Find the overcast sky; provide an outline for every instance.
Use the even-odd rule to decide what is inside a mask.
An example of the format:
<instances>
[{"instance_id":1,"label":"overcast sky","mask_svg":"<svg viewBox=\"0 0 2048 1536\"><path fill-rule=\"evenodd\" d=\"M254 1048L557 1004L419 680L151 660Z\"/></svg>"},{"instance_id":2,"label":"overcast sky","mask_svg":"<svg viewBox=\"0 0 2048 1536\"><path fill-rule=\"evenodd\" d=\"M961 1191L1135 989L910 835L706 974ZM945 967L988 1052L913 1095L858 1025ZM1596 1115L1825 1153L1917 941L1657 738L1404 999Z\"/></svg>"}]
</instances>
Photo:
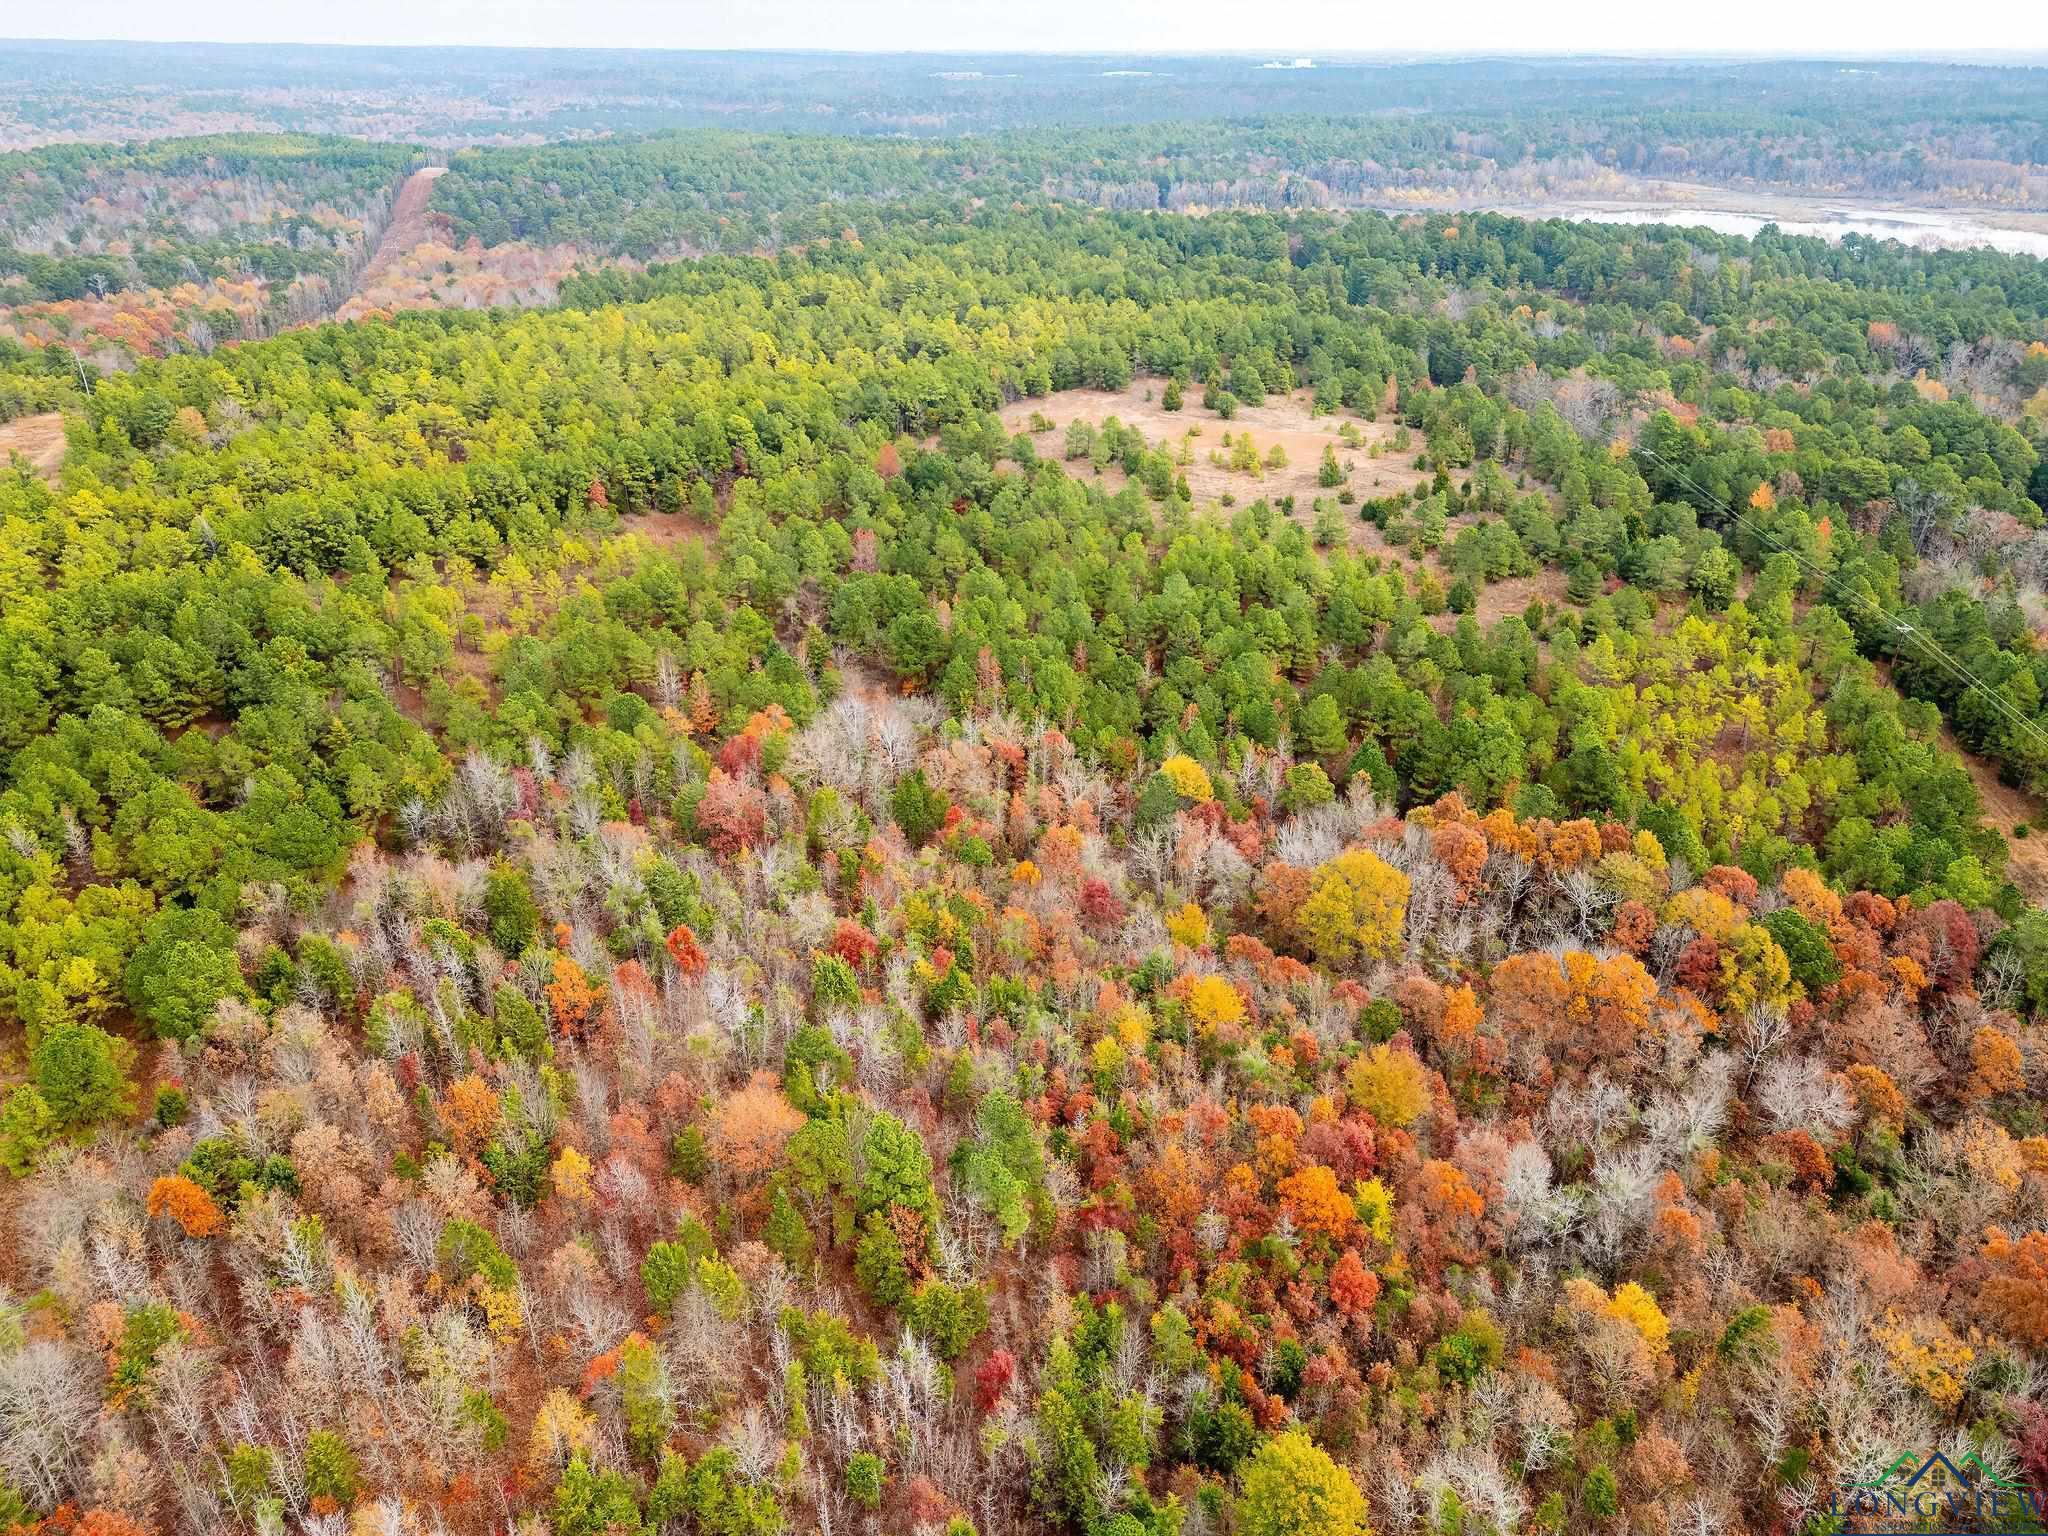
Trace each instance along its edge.
<instances>
[{"instance_id":1,"label":"overcast sky","mask_svg":"<svg viewBox=\"0 0 2048 1536\"><path fill-rule=\"evenodd\" d=\"M0 34L21 37L254 42L489 44L533 46L915 50L1362 52L1659 51L1952 54L1983 50L2038 58L2048 46L2048 7L2037 0L1955 0L1933 7L1921 0L1860 0L1854 6L1805 0L1718 0L1711 4L1646 4L1641 0L1577 0L1562 6L1530 0L1467 0L1458 4L1375 3L1371 0L1283 0L1275 5L1238 0L1037 0L1024 4L977 0L493 0L95 0L3 0Z\"/></svg>"}]
</instances>

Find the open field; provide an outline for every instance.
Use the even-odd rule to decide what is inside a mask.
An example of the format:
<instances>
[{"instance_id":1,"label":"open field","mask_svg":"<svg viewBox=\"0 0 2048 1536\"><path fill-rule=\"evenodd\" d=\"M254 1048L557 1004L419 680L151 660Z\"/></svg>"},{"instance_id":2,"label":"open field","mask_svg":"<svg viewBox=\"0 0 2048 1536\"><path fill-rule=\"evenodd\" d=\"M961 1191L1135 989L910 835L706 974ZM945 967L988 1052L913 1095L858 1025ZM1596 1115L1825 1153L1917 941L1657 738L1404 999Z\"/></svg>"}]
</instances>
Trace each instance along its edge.
<instances>
[{"instance_id":1,"label":"open field","mask_svg":"<svg viewBox=\"0 0 2048 1536\"><path fill-rule=\"evenodd\" d=\"M1034 413L1052 420L1055 432L1041 436L1041 452L1058 454L1058 435L1073 421L1082 420L1098 426L1112 416L1156 442L1177 443L1192 427L1200 433L1193 440L1193 461L1183 468L1198 504L1232 494L1240 504L1292 495L1303 512L1317 495L1334 496L1337 492L1317 486L1317 470L1324 445L1335 446L1340 461L1353 467L1349 484L1360 500L1404 490L1426 481L1429 476L1413 467L1412 456L1394 456L1390 447L1395 427L1350 417L1310 415L1308 391L1288 396L1270 396L1261 407L1240 407L1234 419L1227 422L1199 406L1200 388L1190 388L1186 408L1170 413L1159 402L1162 380L1141 377L1125 390L1074 389L1012 403L1000 413L1007 430L1028 432ZM1287 453L1287 468L1265 470L1260 478L1209 463L1209 451L1248 431L1263 454L1277 444ZM1362 439L1358 447L1346 448L1339 438L1340 423L1349 420ZM1369 457L1371 444L1383 444L1380 458Z\"/></svg>"},{"instance_id":2,"label":"open field","mask_svg":"<svg viewBox=\"0 0 2048 1536\"><path fill-rule=\"evenodd\" d=\"M2038 836L2048 825L2048 808L2039 797L2002 781L1997 764L1963 746L1949 722L1943 721L1938 738L1940 746L1957 757L1968 772L1978 792L1983 822L2002 836L2008 851L2007 874L2031 903L2048 899L2048 837ZM1889 663L1881 659L1874 664L1877 675L1887 688L1895 686ZM2025 824L2030 835L2017 836L2017 829Z\"/></svg>"},{"instance_id":3,"label":"open field","mask_svg":"<svg viewBox=\"0 0 2048 1536\"><path fill-rule=\"evenodd\" d=\"M1053 421L1053 430L1037 437L1042 455L1059 456L1066 427L1077 419L1099 427L1111 417L1153 439L1175 445L1190 428L1199 429L1185 473L1197 508L1220 509L1226 495L1242 507L1262 497L1276 504L1285 496L1294 496L1293 520L1305 528L1313 526L1315 499L1336 497L1339 491L1317 484L1323 447L1331 444L1350 473L1345 484L1359 501L1411 490L1428 482L1430 475L1414 467L1414 450L1398 454L1392 448L1395 426L1346 416L1312 416L1307 392L1271 397L1261 407L1242 407L1228 423L1198 405L1199 390L1189 390L1190 402L1181 412L1167 412L1158 401L1162 381L1143 377L1124 390L1074 389L1012 403L999 414L1011 432L1029 432L1034 414ZM1563 598L1565 574L1553 566L1532 574L1495 583L1481 590L1475 616L1483 626L1522 610L1536 597L1555 603ZM1248 432L1263 454L1278 444L1288 457L1284 469L1263 469L1259 477L1210 462L1210 451ZM1357 553L1381 556L1396 566L1433 565L1388 542L1377 527L1358 516L1356 504L1342 508L1349 545ZM1097 475L1088 460L1076 459L1066 465L1071 474L1115 492L1125 481L1123 469L1113 464ZM1338 434L1348 420L1361 438L1357 447L1347 447ZM1438 628L1450 629L1458 616L1445 612L1433 620ZM1451 533L1473 519L1466 516L1453 522Z\"/></svg>"},{"instance_id":4,"label":"open field","mask_svg":"<svg viewBox=\"0 0 2048 1536\"><path fill-rule=\"evenodd\" d=\"M1978 790L1984 823L2000 833L2008 846L2008 875L2030 902L2048 900L2048 836L2037 835L2048 829L2048 810L2037 796L2002 782L1995 764L1963 747L1945 723L1941 731L1941 745L1962 760ZM2030 836L2016 836L2017 827L2027 825Z\"/></svg>"},{"instance_id":5,"label":"open field","mask_svg":"<svg viewBox=\"0 0 2048 1536\"><path fill-rule=\"evenodd\" d=\"M1235 418L1227 422L1199 406L1200 388L1191 388L1185 409L1170 413L1159 402L1162 380L1141 377L1125 390L1074 389L1012 403L999 414L1011 432L1029 432L1034 414L1052 420L1053 431L1039 435L1040 453L1057 458L1066 426L1077 420L1099 426L1111 417L1172 448L1193 428L1191 460L1183 469L1198 508L1234 497L1236 506L1294 496L1294 518L1306 525L1313 520L1313 502L1318 496L1334 498L1339 491L1318 486L1318 469L1324 446L1332 446L1351 473L1346 483L1360 501L1410 489L1429 480L1428 474L1414 468L1412 456L1392 453L1393 426L1349 417L1310 415L1308 392L1270 397L1261 407L1240 407ZM1285 451L1287 467L1263 469L1258 477L1209 461L1212 449L1228 454L1223 441L1249 433L1263 456L1277 445ZM1346 508L1355 547L1390 553L1372 526L1357 519L1353 508ZM1340 423L1349 421L1362 439L1357 447L1347 447L1339 437ZM1112 491L1124 482L1121 470L1112 466L1101 478ZM1093 474L1087 462L1076 460L1069 468L1083 477ZM1380 458L1369 454L1373 444L1383 445Z\"/></svg>"}]
</instances>

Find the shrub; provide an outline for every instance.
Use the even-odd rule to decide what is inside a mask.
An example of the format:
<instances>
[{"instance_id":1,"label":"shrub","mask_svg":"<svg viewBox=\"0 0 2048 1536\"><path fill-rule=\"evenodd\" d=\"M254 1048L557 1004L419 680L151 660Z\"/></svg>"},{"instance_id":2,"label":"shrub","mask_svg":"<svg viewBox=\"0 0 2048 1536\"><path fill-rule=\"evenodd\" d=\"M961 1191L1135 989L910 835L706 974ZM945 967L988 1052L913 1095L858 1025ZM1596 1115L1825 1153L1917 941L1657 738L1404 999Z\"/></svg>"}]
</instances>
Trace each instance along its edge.
<instances>
[{"instance_id":1,"label":"shrub","mask_svg":"<svg viewBox=\"0 0 2048 1536\"><path fill-rule=\"evenodd\" d=\"M355 1456L339 1433L331 1430L320 1430L309 1436L305 1456L305 1484L309 1498L331 1498L337 1505L347 1505L355 1496L360 1481Z\"/></svg>"},{"instance_id":2,"label":"shrub","mask_svg":"<svg viewBox=\"0 0 2048 1536\"><path fill-rule=\"evenodd\" d=\"M171 1128L183 1123L188 1112L188 1097L181 1087L171 1084L165 1084L158 1087L155 1097L152 1118L159 1127Z\"/></svg>"},{"instance_id":3,"label":"shrub","mask_svg":"<svg viewBox=\"0 0 2048 1536\"><path fill-rule=\"evenodd\" d=\"M32 1171L41 1154L60 1134L61 1127L39 1090L32 1083L15 1086L0 1109L0 1164L16 1177L24 1177Z\"/></svg>"},{"instance_id":4,"label":"shrub","mask_svg":"<svg viewBox=\"0 0 2048 1536\"><path fill-rule=\"evenodd\" d=\"M897 1233L881 1212L875 1211L864 1219L856 1248L855 1275L864 1291L879 1305L899 1308L911 1295L911 1276Z\"/></svg>"},{"instance_id":5,"label":"shrub","mask_svg":"<svg viewBox=\"0 0 2048 1536\"><path fill-rule=\"evenodd\" d=\"M862 1451L849 1458L845 1474L847 1494L863 1508L872 1511L879 1507L884 1483L884 1464L881 1457L872 1452Z\"/></svg>"},{"instance_id":6,"label":"shrub","mask_svg":"<svg viewBox=\"0 0 2048 1536\"><path fill-rule=\"evenodd\" d=\"M936 1353L948 1362L958 1360L988 1326L987 1298L979 1285L955 1286L936 1279L919 1284L906 1309L906 1320L913 1331L931 1343Z\"/></svg>"}]
</instances>

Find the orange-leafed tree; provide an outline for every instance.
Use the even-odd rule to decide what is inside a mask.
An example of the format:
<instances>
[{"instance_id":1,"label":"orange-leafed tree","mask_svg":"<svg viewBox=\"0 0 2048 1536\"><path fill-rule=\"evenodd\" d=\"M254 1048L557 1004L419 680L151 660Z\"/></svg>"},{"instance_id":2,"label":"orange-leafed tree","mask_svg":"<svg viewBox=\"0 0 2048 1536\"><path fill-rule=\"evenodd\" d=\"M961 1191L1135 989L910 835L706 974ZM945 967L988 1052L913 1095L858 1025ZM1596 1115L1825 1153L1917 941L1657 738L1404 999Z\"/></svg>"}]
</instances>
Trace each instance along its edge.
<instances>
[{"instance_id":1,"label":"orange-leafed tree","mask_svg":"<svg viewBox=\"0 0 2048 1536\"><path fill-rule=\"evenodd\" d=\"M1431 1159L1422 1166L1421 1186L1424 1203L1432 1213L1448 1221L1475 1221L1485 1212L1484 1200L1459 1168L1447 1161Z\"/></svg>"},{"instance_id":2,"label":"orange-leafed tree","mask_svg":"<svg viewBox=\"0 0 2048 1536\"><path fill-rule=\"evenodd\" d=\"M1457 883L1460 901L1467 900L1478 886L1490 850L1484 834L1472 825L1461 822L1447 822L1436 827L1431 837L1431 850Z\"/></svg>"},{"instance_id":3,"label":"orange-leafed tree","mask_svg":"<svg viewBox=\"0 0 2048 1536\"><path fill-rule=\"evenodd\" d=\"M1903 1134L1909 1106L1894 1080L1883 1069L1868 1063L1855 1063L1843 1073L1856 1102L1860 1117L1866 1127L1886 1131L1895 1136Z\"/></svg>"},{"instance_id":4,"label":"orange-leafed tree","mask_svg":"<svg viewBox=\"0 0 2048 1536\"><path fill-rule=\"evenodd\" d=\"M1278 1182L1277 1189L1285 1208L1291 1215L1298 1229L1327 1239L1333 1244L1341 1243L1348 1237L1357 1219L1351 1199L1341 1188L1333 1171L1326 1166L1310 1163Z\"/></svg>"},{"instance_id":5,"label":"orange-leafed tree","mask_svg":"<svg viewBox=\"0 0 2048 1536\"><path fill-rule=\"evenodd\" d=\"M2025 1086L2024 1064L2019 1046L2008 1034L1991 1024L1983 1024L1973 1034L1970 1049L1972 1071L1968 1086L1972 1097L1990 1098L2018 1092Z\"/></svg>"},{"instance_id":6,"label":"orange-leafed tree","mask_svg":"<svg viewBox=\"0 0 2048 1536\"><path fill-rule=\"evenodd\" d=\"M223 1214L209 1193L192 1179L182 1175L169 1175L155 1178L148 1193L146 1207L150 1217L170 1216L188 1236L203 1238L216 1234L226 1224Z\"/></svg>"},{"instance_id":7,"label":"orange-leafed tree","mask_svg":"<svg viewBox=\"0 0 2048 1536\"><path fill-rule=\"evenodd\" d=\"M1497 967L1492 978L1493 1018L1509 1034L1527 1032L1558 1045L1572 1060L1587 1061L1619 1057L1629 1051L1648 1022L1657 991L1655 980L1631 954L1601 957L1570 949L1560 956L1541 951L1511 956Z\"/></svg>"},{"instance_id":8,"label":"orange-leafed tree","mask_svg":"<svg viewBox=\"0 0 2048 1536\"><path fill-rule=\"evenodd\" d=\"M1632 897L1621 902L1616 910L1612 932L1612 938L1615 945L1633 955L1639 956L1646 952L1657 930L1656 915L1642 902Z\"/></svg>"},{"instance_id":9,"label":"orange-leafed tree","mask_svg":"<svg viewBox=\"0 0 2048 1536\"><path fill-rule=\"evenodd\" d=\"M1247 1107L1245 1117L1253 1133L1260 1171L1270 1178L1280 1178L1292 1171L1299 1163L1298 1147L1304 1128L1302 1117L1290 1106L1283 1104L1254 1104Z\"/></svg>"},{"instance_id":10,"label":"orange-leafed tree","mask_svg":"<svg viewBox=\"0 0 2048 1536\"><path fill-rule=\"evenodd\" d=\"M61 1530L68 1532L70 1536L151 1536L150 1529L118 1511L103 1507L96 1507L86 1511L74 1525L59 1526L53 1521L44 1527L54 1536Z\"/></svg>"},{"instance_id":11,"label":"orange-leafed tree","mask_svg":"<svg viewBox=\"0 0 2048 1536\"><path fill-rule=\"evenodd\" d=\"M1275 860L1262 867L1255 886L1254 904L1261 917L1270 925L1276 938L1282 943L1290 942L1294 934L1299 914L1310 894L1311 882L1309 870Z\"/></svg>"},{"instance_id":12,"label":"orange-leafed tree","mask_svg":"<svg viewBox=\"0 0 2048 1536\"><path fill-rule=\"evenodd\" d=\"M1978 1291L1979 1307L1988 1322L1997 1330L2037 1350L2048 1345L2048 1234L2037 1229L2022 1233L2015 1241L2001 1228L1988 1228L1980 1254L1991 1268Z\"/></svg>"},{"instance_id":13,"label":"orange-leafed tree","mask_svg":"<svg viewBox=\"0 0 2048 1536\"><path fill-rule=\"evenodd\" d=\"M1560 823L1549 835L1546 851L1550 863L1559 871L1569 871L1589 865L1601 857L1603 845L1598 826L1590 820L1581 818Z\"/></svg>"},{"instance_id":14,"label":"orange-leafed tree","mask_svg":"<svg viewBox=\"0 0 2048 1536\"><path fill-rule=\"evenodd\" d=\"M1458 985L1445 989L1443 1010L1435 1031L1439 1044L1454 1051L1461 1051L1468 1048L1483 1019L1483 1012L1477 993L1470 985Z\"/></svg>"},{"instance_id":15,"label":"orange-leafed tree","mask_svg":"<svg viewBox=\"0 0 2048 1536\"><path fill-rule=\"evenodd\" d=\"M1529 952L1509 956L1495 967L1490 979L1489 1014L1497 1028L1509 1036L1530 1035L1545 1039L1563 1014L1569 994L1564 972L1556 957L1544 952Z\"/></svg>"},{"instance_id":16,"label":"orange-leafed tree","mask_svg":"<svg viewBox=\"0 0 2048 1536\"><path fill-rule=\"evenodd\" d=\"M1460 1168L1447 1161L1432 1158L1422 1165L1419 1179L1421 1226L1415 1230L1417 1261L1427 1274L1438 1274L1446 1263L1471 1264L1479 1260L1479 1225L1486 1209L1484 1199Z\"/></svg>"},{"instance_id":17,"label":"orange-leafed tree","mask_svg":"<svg viewBox=\"0 0 2048 1536\"><path fill-rule=\"evenodd\" d=\"M776 1166L790 1137L805 1124L805 1116L788 1101L774 1075L761 1070L739 1091L728 1096L718 1108L713 1124L712 1148L721 1166L729 1173L748 1182Z\"/></svg>"},{"instance_id":18,"label":"orange-leafed tree","mask_svg":"<svg viewBox=\"0 0 2048 1536\"><path fill-rule=\"evenodd\" d=\"M1369 1313L1381 1292L1378 1278L1365 1265L1356 1249L1346 1249L1332 1268L1328 1284L1332 1305L1349 1318Z\"/></svg>"},{"instance_id":19,"label":"orange-leafed tree","mask_svg":"<svg viewBox=\"0 0 2048 1536\"><path fill-rule=\"evenodd\" d=\"M706 736L718 726L718 715L708 681L703 671L699 670L691 674L688 699L689 705L689 721L693 732Z\"/></svg>"},{"instance_id":20,"label":"orange-leafed tree","mask_svg":"<svg viewBox=\"0 0 2048 1536\"><path fill-rule=\"evenodd\" d=\"M553 958L552 977L545 990L553 1016L566 1032L577 1033L583 1029L600 995L580 966L569 955L557 953Z\"/></svg>"},{"instance_id":21,"label":"orange-leafed tree","mask_svg":"<svg viewBox=\"0 0 2048 1536\"><path fill-rule=\"evenodd\" d=\"M707 957L691 927L680 922L667 936L666 947L679 972L686 978L695 979L704 975L708 965Z\"/></svg>"},{"instance_id":22,"label":"orange-leafed tree","mask_svg":"<svg viewBox=\"0 0 2048 1536\"><path fill-rule=\"evenodd\" d=\"M441 1116L458 1150L475 1151L487 1143L497 1128L500 1111L499 1097L479 1075L469 1074L451 1084L441 1106Z\"/></svg>"}]
</instances>

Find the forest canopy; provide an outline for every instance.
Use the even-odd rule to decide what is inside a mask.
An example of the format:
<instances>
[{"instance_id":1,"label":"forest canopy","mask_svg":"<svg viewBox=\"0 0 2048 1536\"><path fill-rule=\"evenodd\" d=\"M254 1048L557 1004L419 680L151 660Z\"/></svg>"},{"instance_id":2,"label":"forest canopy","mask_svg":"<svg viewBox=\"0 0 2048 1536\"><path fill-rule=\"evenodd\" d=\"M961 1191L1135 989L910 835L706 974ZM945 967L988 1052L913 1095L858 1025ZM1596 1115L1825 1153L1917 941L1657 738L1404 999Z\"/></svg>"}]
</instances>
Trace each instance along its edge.
<instances>
[{"instance_id":1,"label":"forest canopy","mask_svg":"<svg viewBox=\"0 0 2048 1536\"><path fill-rule=\"evenodd\" d=\"M0 426L63 415L62 467L0 475L0 1531L411 1533L1075 1532L1077 1536L1534 1536L1571 1529L1832 1536L1831 1496L1937 1450L2039 1499L2047 1473L2048 875L2032 820L2048 791L2048 268L1996 252L1362 208L1367 182L1295 175L1433 139L1429 119L1044 128L987 139L713 133L459 151L431 191L425 274L519 244L572 251L545 304L423 307L300 326L261 293L236 336L99 355L56 339L71 278L158 286L152 259L283 262L265 283L356 272L417 151L300 137L37 151L0 162L0 221L14 233L88 206L138 235L130 250L5 257L45 328L0 341ZM141 191L243 209L199 247ZM1959 115L2030 155L2004 76ZM1231 199L1187 193L1254 150L1286 168Z\"/></svg>"}]
</instances>

